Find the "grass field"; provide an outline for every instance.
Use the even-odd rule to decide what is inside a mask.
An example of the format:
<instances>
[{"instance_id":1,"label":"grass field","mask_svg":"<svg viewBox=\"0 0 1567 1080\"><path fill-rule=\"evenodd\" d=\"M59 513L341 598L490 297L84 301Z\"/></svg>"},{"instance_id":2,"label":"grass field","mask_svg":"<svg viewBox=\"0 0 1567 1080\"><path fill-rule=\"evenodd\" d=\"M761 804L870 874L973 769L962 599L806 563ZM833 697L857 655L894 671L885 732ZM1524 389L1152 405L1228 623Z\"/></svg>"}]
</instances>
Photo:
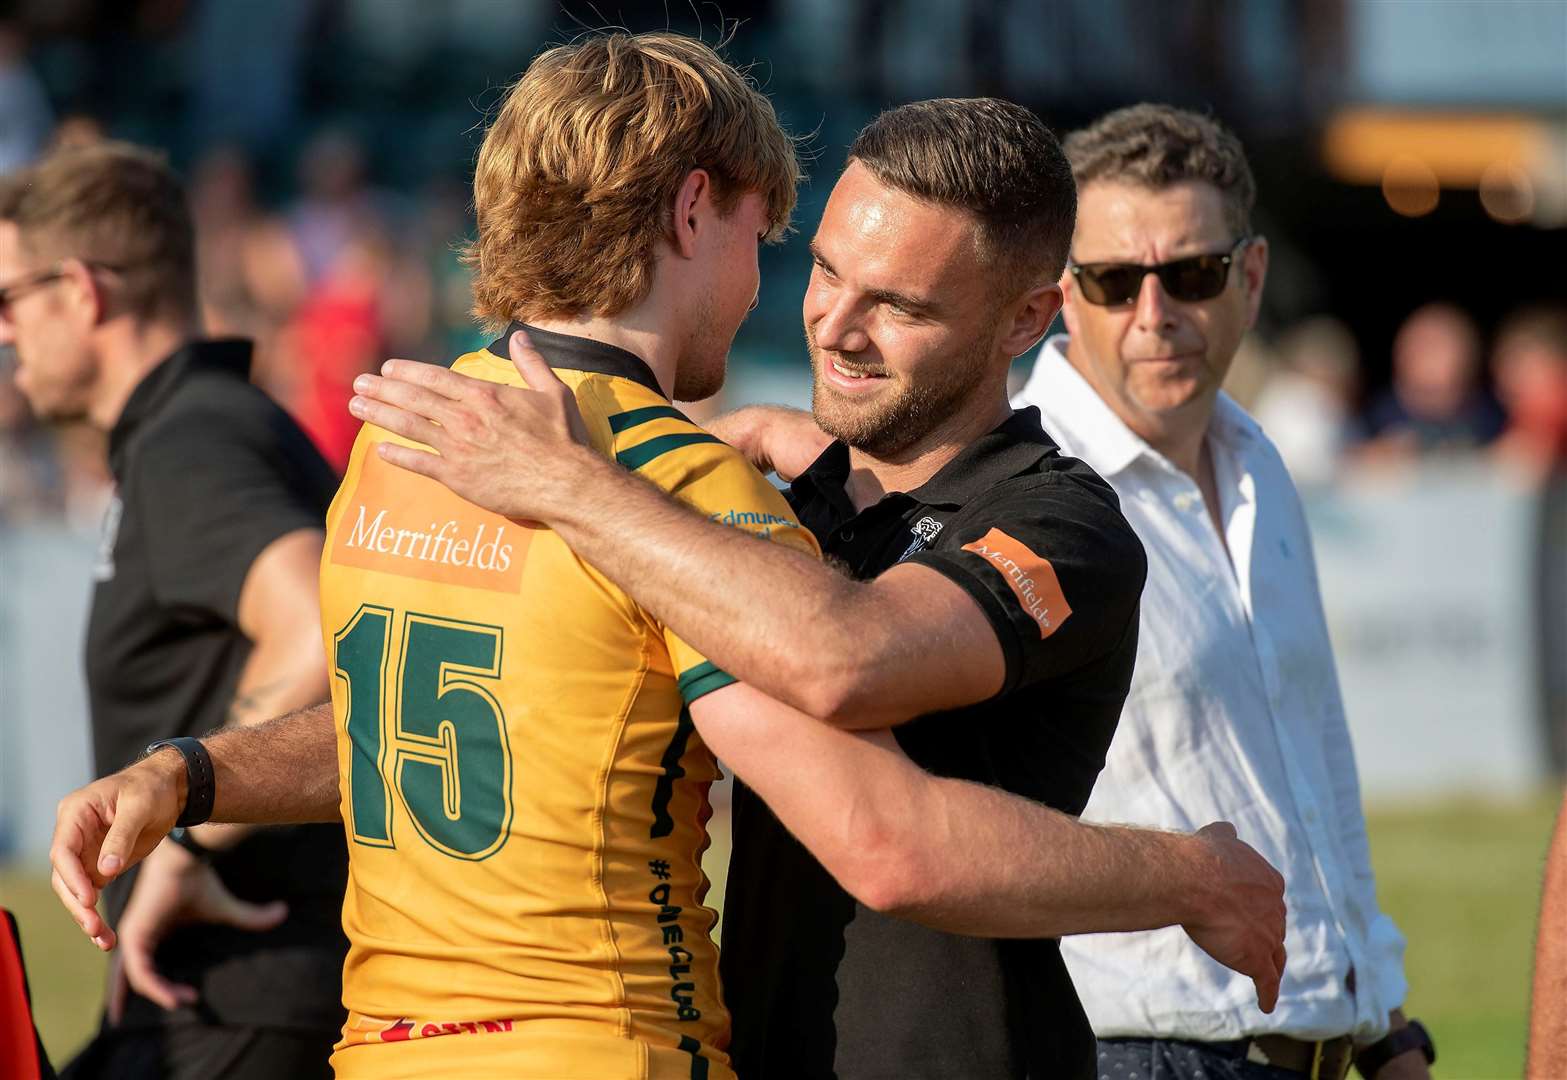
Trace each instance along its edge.
<instances>
[{"instance_id":1,"label":"grass field","mask_svg":"<svg viewBox=\"0 0 1567 1080\"><path fill-rule=\"evenodd\" d=\"M1425 1020L1439 1046L1440 1060L1434 1073L1443 1080L1487 1080L1521 1075L1524 1054L1531 951L1541 870L1557 798L1544 795L1515 805L1453 804L1426 809L1373 812L1369 824L1382 902L1408 936L1409 1011ZM0 871L0 902L15 911L22 929L39 1027L55 1063L63 1063L94 1029L106 961L79 933L55 900L42 873L14 868ZM717 833L713 856L727 849L727 835Z\"/></svg>"}]
</instances>

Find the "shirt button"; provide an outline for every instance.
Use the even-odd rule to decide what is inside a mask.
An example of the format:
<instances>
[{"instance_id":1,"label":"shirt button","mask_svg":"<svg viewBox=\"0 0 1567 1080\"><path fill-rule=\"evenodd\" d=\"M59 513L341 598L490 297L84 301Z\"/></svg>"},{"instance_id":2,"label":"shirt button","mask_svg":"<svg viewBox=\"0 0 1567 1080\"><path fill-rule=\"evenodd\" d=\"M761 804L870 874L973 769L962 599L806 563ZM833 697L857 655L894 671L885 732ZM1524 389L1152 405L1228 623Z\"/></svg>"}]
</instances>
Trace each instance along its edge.
<instances>
[{"instance_id":1,"label":"shirt button","mask_svg":"<svg viewBox=\"0 0 1567 1080\"><path fill-rule=\"evenodd\" d=\"M853 530L845 530L841 533L841 537L844 541L851 542L854 540L855 534Z\"/></svg>"}]
</instances>

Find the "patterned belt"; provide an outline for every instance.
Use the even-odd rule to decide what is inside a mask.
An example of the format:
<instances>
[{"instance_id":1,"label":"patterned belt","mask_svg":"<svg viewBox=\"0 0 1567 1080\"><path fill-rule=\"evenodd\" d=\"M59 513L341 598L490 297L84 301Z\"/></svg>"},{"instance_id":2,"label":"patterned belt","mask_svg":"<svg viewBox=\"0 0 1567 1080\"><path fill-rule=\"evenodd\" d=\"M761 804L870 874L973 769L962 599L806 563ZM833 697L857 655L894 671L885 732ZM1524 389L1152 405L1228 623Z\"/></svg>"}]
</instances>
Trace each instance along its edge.
<instances>
[{"instance_id":1,"label":"patterned belt","mask_svg":"<svg viewBox=\"0 0 1567 1080\"><path fill-rule=\"evenodd\" d=\"M1352 1038L1346 1035L1327 1040L1308 1042L1281 1035L1264 1035L1247 1040L1246 1059L1252 1062L1301 1073L1313 1080L1344 1080L1353 1061L1355 1046Z\"/></svg>"}]
</instances>

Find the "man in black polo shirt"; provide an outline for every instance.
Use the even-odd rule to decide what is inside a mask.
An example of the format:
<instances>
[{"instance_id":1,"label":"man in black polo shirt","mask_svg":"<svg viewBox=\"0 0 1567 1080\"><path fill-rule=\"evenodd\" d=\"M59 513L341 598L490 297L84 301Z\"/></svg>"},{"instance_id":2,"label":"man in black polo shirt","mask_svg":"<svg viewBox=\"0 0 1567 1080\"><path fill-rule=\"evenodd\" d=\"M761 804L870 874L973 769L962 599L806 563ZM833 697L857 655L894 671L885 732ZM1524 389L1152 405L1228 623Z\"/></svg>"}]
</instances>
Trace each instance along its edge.
<instances>
[{"instance_id":1,"label":"man in black polo shirt","mask_svg":"<svg viewBox=\"0 0 1567 1080\"><path fill-rule=\"evenodd\" d=\"M85 650L96 772L105 775L135 759L150 742L258 720L322 697L328 689L317 617L322 521L337 481L302 431L248 379L248 343L200 340L195 298L192 227L180 183L157 157L127 145L109 144L58 152L0 184L0 342L16 348L19 387L43 419L84 421L106 432L116 489L106 520ZM136 877L117 880L106 898L131 990L111 988L104 1031L66 1073L76 1077L322 1076L341 1021L340 976L345 946L338 920L346 867L341 829L320 826L260 832L211 826L159 846ZM97 944L113 948L115 932L107 930Z\"/></svg>"},{"instance_id":2,"label":"man in black polo shirt","mask_svg":"<svg viewBox=\"0 0 1567 1080\"><path fill-rule=\"evenodd\" d=\"M1055 283L1072 225L1071 171L1037 117L1000 101L932 102L890 114L862 136L816 238L818 269L805 311L819 373L817 415L848 444L823 466L819 495L849 520L819 525L875 577L857 581L808 558L758 556L757 538L725 521L767 528L740 510L699 516L574 439L583 427L572 395L519 333L507 337L526 390L468 378L431 365L392 364L395 379L364 379L356 411L413 442L379 441L382 460L431 475L480 505L515 518L547 521L589 563L703 640L745 683L718 671L688 710L697 735L808 841L830 879L790 845L788 834L746 813L736 847L755 846L750 899L728 904L727 994L737 1009L733 1049L741 1076L1091 1076L1094 1044L1049 937L1180 924L1216 958L1255 978L1260 1006L1270 1009L1283 962L1281 879L1223 824L1193 835L1084 825L1076 821L1125 691L1143 559L1105 484L1055 452L1035 422L1012 416L1005 397L1005 361L1037 340L1060 303ZM99 933L95 888L189 813L231 821L276 821L337 812L337 773L319 747L335 739L331 707L307 709L140 762L62 802L51 859L65 882L59 896L88 935ZM679 367L712 360L714 293L733 310L733 282L756 274L748 229L714 224L730 213L681 195L663 205L679 241L655 246L655 280L636 307L561 313L557 333L614 342L675 382ZM665 446L697 445L711 436L680 431ZM934 174L947 186L926 190L910 174ZM691 169L686 184L708 185L705 166ZM1052 805L994 789L1009 784ZM675 937L670 976L683 974Z\"/></svg>"},{"instance_id":3,"label":"man in black polo shirt","mask_svg":"<svg viewBox=\"0 0 1567 1080\"><path fill-rule=\"evenodd\" d=\"M1009 359L1034 345L1056 313L1075 200L1071 172L1056 142L1027 109L990 100L922 102L885 113L858 137L811 248L815 265L803 312L815 376L814 429L804 416L763 426L718 426L763 464L816 459L794 483L790 501L846 576L695 516L567 439L572 402L539 358L512 345L529 391L473 392L457 376L396 362L386 379L362 378L356 414L438 450L385 448L386 460L434 477L489 510L550 525L582 556L740 680L774 758L803 752L782 718L786 705L851 730L897 726L893 745L931 772L1018 792L1067 815L1080 813L1102 764L1131 676L1145 560L1110 488L1083 463L1061 456L1032 410L1012 413L1005 394ZM933 848L957 833L973 841L966 884L910 855L880 885L851 894L781 825L772 810L809 801L813 767L823 784L855 784L819 749L791 780L737 790L722 962L737 1072L744 1077L1085 1077L1094 1074L1094 1042L1052 937L1058 933L1130 928L1112 909L1123 896L1162 884L1152 855L1116 849L1130 832L1081 848L1070 829L1043 839L1043 822L998 839L952 803L923 803L916 823L899 822L899 807L865 806L868 864L922 832ZM691 705L697 731L746 778L755 767L714 738L723 689ZM1106 884L1092 897L1071 888L1093 876ZM886 793L868 774L865 791Z\"/></svg>"}]
</instances>

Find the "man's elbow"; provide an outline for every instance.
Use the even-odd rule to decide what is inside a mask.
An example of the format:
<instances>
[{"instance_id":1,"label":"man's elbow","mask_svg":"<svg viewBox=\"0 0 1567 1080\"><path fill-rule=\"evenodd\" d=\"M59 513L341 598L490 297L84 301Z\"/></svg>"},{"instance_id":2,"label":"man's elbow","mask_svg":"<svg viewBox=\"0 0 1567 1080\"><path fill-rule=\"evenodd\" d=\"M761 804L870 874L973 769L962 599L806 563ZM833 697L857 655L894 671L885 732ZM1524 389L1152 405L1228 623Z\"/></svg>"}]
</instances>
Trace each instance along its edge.
<instances>
[{"instance_id":1,"label":"man's elbow","mask_svg":"<svg viewBox=\"0 0 1567 1080\"><path fill-rule=\"evenodd\" d=\"M876 912L898 916L917 910L928 900L928 876L923 872L915 845L892 830L882 830L860 837L846 863L845 871L840 877L840 883L859 903Z\"/></svg>"},{"instance_id":2,"label":"man's elbow","mask_svg":"<svg viewBox=\"0 0 1567 1080\"><path fill-rule=\"evenodd\" d=\"M791 703L809 715L840 729L863 730L885 728L902 718L889 714L887 694L877 684L872 666L848 658L804 669L798 677L798 700Z\"/></svg>"}]
</instances>

